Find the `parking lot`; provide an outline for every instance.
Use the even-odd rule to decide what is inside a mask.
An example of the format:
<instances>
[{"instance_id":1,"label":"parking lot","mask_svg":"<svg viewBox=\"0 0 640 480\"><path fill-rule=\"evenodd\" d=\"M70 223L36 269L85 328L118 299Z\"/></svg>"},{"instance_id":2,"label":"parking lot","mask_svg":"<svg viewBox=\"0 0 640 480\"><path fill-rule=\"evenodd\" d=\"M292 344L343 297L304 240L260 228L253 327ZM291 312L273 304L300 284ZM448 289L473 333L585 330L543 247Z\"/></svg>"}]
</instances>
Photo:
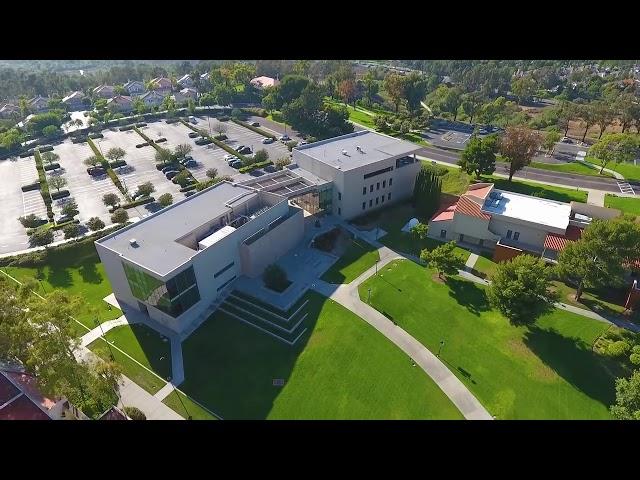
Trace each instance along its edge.
<instances>
[{"instance_id":1,"label":"parking lot","mask_svg":"<svg viewBox=\"0 0 640 480\"><path fill-rule=\"evenodd\" d=\"M114 193L122 199L120 192L107 175L94 177L87 174L87 166L82 162L94 154L88 143L74 144L69 140L66 141L54 147L54 152L58 154L61 168L55 171L47 172L48 177L61 174L67 181L67 186L62 188L69 190L70 196L53 202L54 213L58 216L63 205L71 199L75 200L78 205L79 214L77 217L82 224L92 217L100 217L107 225L111 224L110 213L102 201L103 195L107 193ZM50 190L53 194L56 190L50 187Z\"/></svg>"},{"instance_id":2,"label":"parking lot","mask_svg":"<svg viewBox=\"0 0 640 480\"><path fill-rule=\"evenodd\" d=\"M26 230L18 220L18 218L32 213L43 219L47 218L45 205L39 190L21 192L21 186L35 182L38 178L34 157L26 158L13 158L0 161L0 177L3 181L3 185L0 191L0 200L3 214L0 218L0 253L22 250L28 248L28 238Z\"/></svg>"},{"instance_id":3,"label":"parking lot","mask_svg":"<svg viewBox=\"0 0 640 480\"><path fill-rule=\"evenodd\" d=\"M126 151L125 161L127 165L114 170L117 174L124 186L130 193L134 193L140 184L150 181L156 187L153 195L156 199L164 193L171 193L175 202L185 198L184 194L179 191L180 187L169 180L156 168L155 156L156 150L150 146L136 148L135 145L145 141L133 130L123 132L110 130L103 130L104 138L95 140L96 145L104 155L110 148L119 147ZM158 138L153 132L153 127L143 127L142 131L154 140Z\"/></svg>"}]
</instances>

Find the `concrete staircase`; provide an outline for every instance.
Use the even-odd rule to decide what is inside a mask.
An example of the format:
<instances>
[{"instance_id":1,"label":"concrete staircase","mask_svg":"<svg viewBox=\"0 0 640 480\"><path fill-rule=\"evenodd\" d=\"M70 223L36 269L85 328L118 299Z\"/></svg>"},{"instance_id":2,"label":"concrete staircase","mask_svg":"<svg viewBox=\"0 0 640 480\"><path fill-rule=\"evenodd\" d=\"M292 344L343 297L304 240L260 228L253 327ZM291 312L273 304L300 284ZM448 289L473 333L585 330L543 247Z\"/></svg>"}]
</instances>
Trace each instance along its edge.
<instances>
[{"instance_id":1,"label":"concrete staircase","mask_svg":"<svg viewBox=\"0 0 640 480\"><path fill-rule=\"evenodd\" d=\"M185 340L221 306L229 295L233 290L233 284L236 282L233 282L220 292L218 296L213 303L212 303L189 325L180 333L181 342Z\"/></svg>"}]
</instances>

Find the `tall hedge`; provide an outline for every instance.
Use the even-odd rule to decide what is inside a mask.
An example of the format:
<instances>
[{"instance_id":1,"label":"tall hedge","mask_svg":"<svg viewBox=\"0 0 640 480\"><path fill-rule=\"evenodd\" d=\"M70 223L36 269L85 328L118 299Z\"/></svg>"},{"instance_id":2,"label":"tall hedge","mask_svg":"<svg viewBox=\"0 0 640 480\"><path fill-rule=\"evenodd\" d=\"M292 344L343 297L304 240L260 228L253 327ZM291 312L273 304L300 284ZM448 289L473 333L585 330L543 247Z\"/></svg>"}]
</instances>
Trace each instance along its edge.
<instances>
[{"instance_id":1,"label":"tall hedge","mask_svg":"<svg viewBox=\"0 0 640 480\"><path fill-rule=\"evenodd\" d=\"M429 218L437 211L439 204L442 185L441 178L431 169L423 167L417 175L414 190L413 201L419 216L425 219Z\"/></svg>"}]
</instances>

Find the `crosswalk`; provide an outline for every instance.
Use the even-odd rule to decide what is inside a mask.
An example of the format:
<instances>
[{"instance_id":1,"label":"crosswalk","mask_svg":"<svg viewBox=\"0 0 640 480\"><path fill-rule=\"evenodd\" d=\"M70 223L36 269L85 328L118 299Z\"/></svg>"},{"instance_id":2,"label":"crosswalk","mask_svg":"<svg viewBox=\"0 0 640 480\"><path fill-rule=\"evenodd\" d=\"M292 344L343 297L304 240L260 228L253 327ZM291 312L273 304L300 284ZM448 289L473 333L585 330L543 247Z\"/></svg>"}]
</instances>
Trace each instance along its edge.
<instances>
[{"instance_id":1,"label":"crosswalk","mask_svg":"<svg viewBox=\"0 0 640 480\"><path fill-rule=\"evenodd\" d=\"M622 180L618 180L617 183L618 187L622 193L636 195L636 193L633 187L626 181Z\"/></svg>"}]
</instances>

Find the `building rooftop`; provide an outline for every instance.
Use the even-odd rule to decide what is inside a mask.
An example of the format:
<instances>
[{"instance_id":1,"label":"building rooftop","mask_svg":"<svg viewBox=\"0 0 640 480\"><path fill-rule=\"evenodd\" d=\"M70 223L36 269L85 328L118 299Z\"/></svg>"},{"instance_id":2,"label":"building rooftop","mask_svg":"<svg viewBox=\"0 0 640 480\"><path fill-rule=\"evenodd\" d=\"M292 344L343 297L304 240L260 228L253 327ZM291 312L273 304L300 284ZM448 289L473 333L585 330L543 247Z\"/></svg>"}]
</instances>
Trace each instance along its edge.
<instances>
[{"instance_id":1,"label":"building rooftop","mask_svg":"<svg viewBox=\"0 0 640 480\"><path fill-rule=\"evenodd\" d=\"M482 207L482 211L492 215L499 215L537 224L543 226L565 232L569 224L569 220L571 212L571 207L569 204L511 192L494 189L486 199Z\"/></svg>"},{"instance_id":2,"label":"building rooftop","mask_svg":"<svg viewBox=\"0 0 640 480\"><path fill-rule=\"evenodd\" d=\"M345 171L381 161L389 158L412 154L418 151L422 147L409 142L366 130L357 132L301 146L293 149L333 167Z\"/></svg>"},{"instance_id":3,"label":"building rooftop","mask_svg":"<svg viewBox=\"0 0 640 480\"><path fill-rule=\"evenodd\" d=\"M118 253L124 258L162 276L166 275L190 260L199 251L175 241L192 232L197 228L229 212L259 195L255 189L227 182L221 182L137 222L97 241L101 245ZM135 246L131 245L131 240L135 240Z\"/></svg>"}]
</instances>

